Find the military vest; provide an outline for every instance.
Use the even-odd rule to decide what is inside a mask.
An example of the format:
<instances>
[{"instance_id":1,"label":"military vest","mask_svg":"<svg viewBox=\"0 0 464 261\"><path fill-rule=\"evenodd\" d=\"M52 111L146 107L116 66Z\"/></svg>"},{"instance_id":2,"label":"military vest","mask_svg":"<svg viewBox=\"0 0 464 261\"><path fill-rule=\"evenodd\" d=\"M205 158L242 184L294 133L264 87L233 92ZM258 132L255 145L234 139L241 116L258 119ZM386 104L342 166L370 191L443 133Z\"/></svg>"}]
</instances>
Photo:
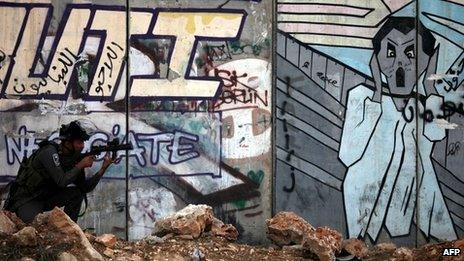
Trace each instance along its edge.
<instances>
[{"instance_id":1,"label":"military vest","mask_svg":"<svg viewBox=\"0 0 464 261\"><path fill-rule=\"evenodd\" d=\"M48 145L54 145L58 151L58 144L52 141L44 140L38 144L39 148L29 157L24 158L20 165L16 179L16 187L15 191L9 191L14 194L10 196L12 201L11 204L11 210L15 211L14 210L31 200L40 196L44 195L49 189L50 184L52 184L51 180L45 172L45 168L41 168L37 169L33 164L35 160L41 149Z\"/></svg>"}]
</instances>

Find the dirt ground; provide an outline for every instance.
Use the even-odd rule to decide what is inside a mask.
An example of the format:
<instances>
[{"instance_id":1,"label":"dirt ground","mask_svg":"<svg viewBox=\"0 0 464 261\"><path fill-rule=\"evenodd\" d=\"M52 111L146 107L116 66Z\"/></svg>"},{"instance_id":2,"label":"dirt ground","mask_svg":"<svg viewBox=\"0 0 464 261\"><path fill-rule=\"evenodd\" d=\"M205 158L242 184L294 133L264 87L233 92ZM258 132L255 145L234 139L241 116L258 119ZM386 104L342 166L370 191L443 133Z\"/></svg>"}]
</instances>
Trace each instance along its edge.
<instances>
[{"instance_id":1,"label":"dirt ground","mask_svg":"<svg viewBox=\"0 0 464 261\"><path fill-rule=\"evenodd\" d=\"M215 237L203 237L197 240L189 240L178 238L168 239L165 243L151 244L144 242L130 243L130 251L147 260L178 260L193 260L195 250L199 250L204 256L205 260L303 260L301 253L296 250L287 249L283 250L270 248L257 247L246 245L231 243L224 239ZM120 251L123 251L129 248L126 244Z\"/></svg>"},{"instance_id":2,"label":"dirt ground","mask_svg":"<svg viewBox=\"0 0 464 261\"><path fill-rule=\"evenodd\" d=\"M171 238L161 243L150 243L145 241L129 242L120 239L113 248L109 249L97 242L92 242L93 247L104 256L108 260L176 260L195 260L193 254L197 248L204 256L204 260L302 260L312 260L303 258L301 251L289 248L287 249L267 248L244 245L229 242L226 239L206 236L196 240L184 239L176 237ZM57 260L57 257L60 253L65 251L73 254L72 244L60 244L59 240L45 237L39 241L39 245L34 247L19 247L13 243L8 236L4 235L0 237L0 260L19 260L24 257L28 257L37 260Z\"/></svg>"},{"instance_id":3,"label":"dirt ground","mask_svg":"<svg viewBox=\"0 0 464 261\"><path fill-rule=\"evenodd\" d=\"M161 260L165 261L200 260L241 260L317 260L317 258L297 248L289 247L280 248L276 247L266 247L252 246L234 243L219 237L203 236L196 240L187 239L180 237L174 237L167 239L163 242L155 243L143 240L134 242L129 242L119 239L115 246L110 249L95 241L89 238L95 249L103 255L106 260ZM68 244L60 243L58 239L47 236L42 236L38 246L32 247L20 247L13 243L10 236L0 235L0 260L20 260L25 257L31 258L38 261L42 261L57 260L58 255L65 251L75 255L76 250L72 248L72 244ZM464 261L464 256L456 257L441 257L442 251L445 247L453 247L453 241L443 243L428 245L413 250L413 260L449 260ZM381 252L371 251L369 255L363 260L395 260L390 252ZM341 260L357 260L347 257L338 259ZM200 255L202 259L196 258Z\"/></svg>"}]
</instances>

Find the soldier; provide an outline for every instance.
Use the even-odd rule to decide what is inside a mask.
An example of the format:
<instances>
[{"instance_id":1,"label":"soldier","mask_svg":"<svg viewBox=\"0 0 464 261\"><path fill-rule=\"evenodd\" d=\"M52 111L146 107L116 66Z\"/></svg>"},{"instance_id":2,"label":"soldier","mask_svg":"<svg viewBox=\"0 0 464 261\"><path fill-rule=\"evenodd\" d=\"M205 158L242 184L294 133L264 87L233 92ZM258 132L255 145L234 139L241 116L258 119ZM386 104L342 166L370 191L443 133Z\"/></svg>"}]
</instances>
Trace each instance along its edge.
<instances>
[{"instance_id":1,"label":"soldier","mask_svg":"<svg viewBox=\"0 0 464 261\"><path fill-rule=\"evenodd\" d=\"M52 210L55 206L64 207L64 211L72 220L76 222L78 218L81 204L84 199L86 194L94 189L107 169L114 161L108 154L105 157L101 169L94 175L90 179L86 179L84 169L92 166L94 161L93 156L88 156L81 159L81 152L84 147L84 142L90 138L87 132L83 129L78 121L74 121L66 125L61 126L59 134L60 144L51 141L45 140L39 143L39 147L30 157L23 160L20 167L15 181L11 187L9 197L5 205L5 209L15 212L24 222L28 223L32 221L36 215L42 212Z\"/></svg>"}]
</instances>

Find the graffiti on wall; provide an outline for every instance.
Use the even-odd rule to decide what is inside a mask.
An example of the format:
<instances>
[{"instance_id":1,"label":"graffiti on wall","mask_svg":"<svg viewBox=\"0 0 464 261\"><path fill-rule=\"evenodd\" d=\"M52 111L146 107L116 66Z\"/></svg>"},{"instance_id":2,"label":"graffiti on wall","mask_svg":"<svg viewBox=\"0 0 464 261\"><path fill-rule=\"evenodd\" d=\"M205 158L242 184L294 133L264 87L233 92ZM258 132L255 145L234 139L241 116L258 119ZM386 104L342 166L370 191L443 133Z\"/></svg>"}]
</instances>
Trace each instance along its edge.
<instances>
[{"instance_id":1,"label":"graffiti on wall","mask_svg":"<svg viewBox=\"0 0 464 261\"><path fill-rule=\"evenodd\" d=\"M198 134L178 129L171 131L161 131L153 128L151 132L141 132L134 129L130 130L127 137L121 131L122 127L118 124L114 124L109 131L104 131L95 128L89 139L85 144L84 153L90 150L90 147L108 143L114 137L119 137L124 140L133 145L134 149L129 151L127 155L123 151L119 151L117 156L118 158L129 157L135 159L137 166L145 168L162 165L170 171L156 171L153 175L189 176L194 175L209 175L213 177L221 177L219 165L220 160L219 135L213 141L210 136L204 136L209 133L200 129ZM28 129L27 125L21 125L14 135L8 134L4 135L5 148L6 154L2 155L3 159L2 162L7 162L8 165L19 165L24 157L30 157L34 150L38 149L38 143L43 139L37 138L36 131ZM46 137L50 140L58 140L58 132L54 131ZM216 122L213 127L216 128L215 132L220 133L220 124ZM81 122L85 120L91 122L90 116L85 119L80 118ZM97 157L97 161L102 159L103 153ZM209 142L208 148L201 148ZM211 159L207 165L205 158ZM186 116L185 121L190 120ZM103 117L100 113L98 116Z\"/></svg>"},{"instance_id":2,"label":"graffiti on wall","mask_svg":"<svg viewBox=\"0 0 464 261\"><path fill-rule=\"evenodd\" d=\"M270 102L269 98L270 74L271 69L267 61L256 59L241 59L241 60L225 63L210 71L211 74L217 75L225 79L225 84L220 98L213 108L222 112L223 122L223 146L230 148L225 151L225 157L231 159L256 157L262 155L270 150L271 133Z\"/></svg>"},{"instance_id":3,"label":"graffiti on wall","mask_svg":"<svg viewBox=\"0 0 464 261\"><path fill-rule=\"evenodd\" d=\"M464 32L459 25L463 19L456 14L464 8L456 2L428 1L426 5L421 1L368 1L345 4L340 1L301 1L298 5L279 0L278 6L277 81L277 170L277 209L295 210L317 225L329 225L345 231L345 237L370 239L374 242L386 240L403 240L401 244L413 244L434 239L448 240L464 236L464 195L458 192L464 185L464 177L458 169L459 163L450 159L459 155L462 134L459 103L462 98L462 65ZM330 217L330 212L344 209L342 216ZM313 212L322 205L329 207L327 211ZM421 13L415 14L416 3Z\"/></svg>"},{"instance_id":4,"label":"graffiti on wall","mask_svg":"<svg viewBox=\"0 0 464 261\"><path fill-rule=\"evenodd\" d=\"M46 39L48 26L52 17L52 6L44 4L10 4L4 3L0 5L2 11L19 14L19 22L4 28L2 34L15 36L3 41L0 50L9 58L1 68L0 75L2 82L2 95L26 98L66 99L70 90L70 79L75 76L74 67L84 58L82 54L87 38L97 37L101 41L96 48L95 64L86 94L86 100L104 99L109 100L114 98L124 65L125 47L126 13L123 7L113 7L90 5L68 5L53 41ZM242 10L223 9L217 12L199 9L173 9L165 10L159 9L136 9L130 13L132 23L131 38L161 38L174 39L169 61L170 79L157 79L152 75L132 75L129 94L134 97L181 98L197 99L215 97L220 89L221 81L210 78L190 77L190 70L198 41L233 40L240 36L246 15ZM47 43L49 55L47 59L41 56L41 52ZM107 23L107 19L113 19L119 23ZM180 26L174 27L168 25L174 21ZM43 68L41 72L37 72L39 62ZM22 52L17 50L30 50L33 52ZM157 86L156 88L146 86Z\"/></svg>"},{"instance_id":5,"label":"graffiti on wall","mask_svg":"<svg viewBox=\"0 0 464 261\"><path fill-rule=\"evenodd\" d=\"M190 203L204 203L212 205L218 214L236 224L245 240L256 242L263 239L254 224L269 215L270 199L261 195L270 195L270 114L271 108L270 21L270 3L255 0L251 1L222 1L220 6L200 2L160 4L155 2L142 6L133 5L128 13L124 5L70 4L55 2L51 4L0 2L0 16L12 18L0 30L0 34L6 36L0 42L0 104L1 118L0 161L5 167L0 174L0 181L2 185L14 178L21 160L32 153L42 139L56 139L57 127L76 119L85 122L92 135L86 146L98 145L116 137L133 145L134 150L117 154L119 158L128 158L128 166L122 161L109 169L95 192L89 195L89 209L80 221L82 226L92 227L102 232L122 233L127 228L131 239L141 238L149 234L156 219L175 211ZM87 175L96 171L102 162L99 157ZM128 206L126 210L124 192L129 189ZM125 211L129 214L128 227L124 228ZM125 176L129 176L129 188L124 185ZM125 26L129 15L130 27ZM127 32L130 36L126 43Z\"/></svg>"}]
</instances>

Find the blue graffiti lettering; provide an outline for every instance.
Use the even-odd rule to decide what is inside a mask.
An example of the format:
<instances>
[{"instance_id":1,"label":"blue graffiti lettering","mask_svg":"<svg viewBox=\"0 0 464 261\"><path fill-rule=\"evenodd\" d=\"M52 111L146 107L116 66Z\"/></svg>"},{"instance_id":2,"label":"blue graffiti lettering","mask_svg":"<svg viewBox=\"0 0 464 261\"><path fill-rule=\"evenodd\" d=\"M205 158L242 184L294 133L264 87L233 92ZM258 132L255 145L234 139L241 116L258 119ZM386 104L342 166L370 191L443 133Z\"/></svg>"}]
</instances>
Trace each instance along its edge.
<instances>
[{"instance_id":1,"label":"blue graffiti lettering","mask_svg":"<svg viewBox=\"0 0 464 261\"><path fill-rule=\"evenodd\" d=\"M186 132L180 131L153 133L138 133L130 131L128 137L124 137L124 140L133 145L134 149L129 151L128 156L136 159L138 164L143 167L147 166L147 161L146 157L149 156L149 162L153 165L159 164L160 157L170 164L174 165L197 158L201 155L197 150L199 138L197 135ZM5 134L5 138L7 158L7 163L10 165L19 164L23 158L31 156L34 150L38 149L38 143L43 140L35 137L36 132L28 130L26 126L21 126L16 134ZM83 152L88 152L92 146L108 142L111 138L106 132L94 132L86 143ZM54 132L47 138L54 141L58 136L58 132ZM104 152L96 156L96 161L101 161L105 154ZM118 151L117 158L125 157L126 155L124 151ZM112 128L121 128L118 124Z\"/></svg>"}]
</instances>

